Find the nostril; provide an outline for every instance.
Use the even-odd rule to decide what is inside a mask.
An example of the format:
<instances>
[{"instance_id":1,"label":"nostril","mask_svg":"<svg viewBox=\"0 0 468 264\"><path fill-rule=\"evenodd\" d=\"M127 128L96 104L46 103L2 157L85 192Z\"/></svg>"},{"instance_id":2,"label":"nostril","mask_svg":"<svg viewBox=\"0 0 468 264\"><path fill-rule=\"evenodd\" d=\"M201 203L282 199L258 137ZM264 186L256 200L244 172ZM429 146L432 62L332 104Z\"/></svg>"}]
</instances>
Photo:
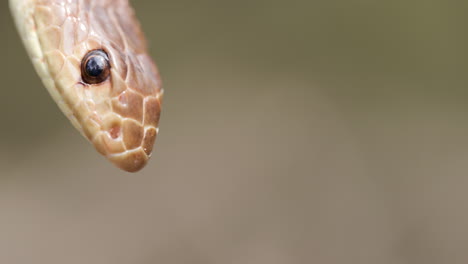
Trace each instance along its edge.
<instances>
[{"instance_id":1,"label":"nostril","mask_svg":"<svg viewBox=\"0 0 468 264\"><path fill-rule=\"evenodd\" d=\"M112 139L117 139L120 135L121 127L119 125L115 125L111 127L108 132L110 135Z\"/></svg>"}]
</instances>

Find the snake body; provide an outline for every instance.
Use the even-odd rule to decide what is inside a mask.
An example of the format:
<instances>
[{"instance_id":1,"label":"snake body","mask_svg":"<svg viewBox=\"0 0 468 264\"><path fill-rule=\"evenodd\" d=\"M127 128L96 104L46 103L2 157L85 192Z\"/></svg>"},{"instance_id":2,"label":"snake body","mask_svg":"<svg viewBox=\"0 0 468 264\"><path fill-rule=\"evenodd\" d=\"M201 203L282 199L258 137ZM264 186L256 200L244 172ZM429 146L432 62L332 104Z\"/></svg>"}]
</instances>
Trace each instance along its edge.
<instances>
[{"instance_id":1,"label":"snake body","mask_svg":"<svg viewBox=\"0 0 468 264\"><path fill-rule=\"evenodd\" d=\"M158 133L158 127L163 89L157 68L148 54L146 40L128 0L10 0L10 7L20 35L36 70L43 83L59 107L77 129L95 146L96 150L121 169L131 172L137 171L144 167L152 153L154 142ZM91 74L104 76L103 80L88 81L84 72L88 69ZM97 52L99 56L90 63L84 64L86 57ZM102 70L107 70L105 77Z\"/></svg>"}]
</instances>

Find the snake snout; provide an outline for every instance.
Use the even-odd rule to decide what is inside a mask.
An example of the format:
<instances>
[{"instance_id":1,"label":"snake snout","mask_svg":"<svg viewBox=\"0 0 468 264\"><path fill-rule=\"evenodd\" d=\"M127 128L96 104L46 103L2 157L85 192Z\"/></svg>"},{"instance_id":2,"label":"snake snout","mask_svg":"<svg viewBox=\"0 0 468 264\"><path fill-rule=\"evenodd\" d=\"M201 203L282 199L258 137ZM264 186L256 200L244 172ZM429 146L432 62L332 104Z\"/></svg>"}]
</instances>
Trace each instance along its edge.
<instances>
[{"instance_id":1,"label":"snake snout","mask_svg":"<svg viewBox=\"0 0 468 264\"><path fill-rule=\"evenodd\" d=\"M159 100L144 99L144 101L141 120L137 120L129 117L123 117L122 115L114 113L104 116L101 120L100 129L94 137L93 144L100 153L106 157L118 167L126 171L135 172L141 169L145 166L151 155L158 131L157 126L159 119ZM130 103L129 108L133 107Z\"/></svg>"}]
</instances>

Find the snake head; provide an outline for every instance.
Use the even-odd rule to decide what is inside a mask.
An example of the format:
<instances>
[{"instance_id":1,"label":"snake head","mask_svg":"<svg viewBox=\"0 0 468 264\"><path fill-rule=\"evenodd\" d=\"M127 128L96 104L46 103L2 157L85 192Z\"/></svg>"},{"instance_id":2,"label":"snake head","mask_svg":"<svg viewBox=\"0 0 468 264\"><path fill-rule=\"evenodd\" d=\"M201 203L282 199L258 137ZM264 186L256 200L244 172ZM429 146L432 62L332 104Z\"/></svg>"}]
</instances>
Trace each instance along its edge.
<instances>
[{"instance_id":1,"label":"snake head","mask_svg":"<svg viewBox=\"0 0 468 264\"><path fill-rule=\"evenodd\" d=\"M152 153L154 142L157 136L163 91L158 70L147 52L146 41L140 26L127 0L88 0L76 1L54 0L10 0L10 5L21 35L36 69L43 82L60 108L73 124L95 147L98 151L118 167L126 171L135 172L144 167Z\"/></svg>"}]
</instances>

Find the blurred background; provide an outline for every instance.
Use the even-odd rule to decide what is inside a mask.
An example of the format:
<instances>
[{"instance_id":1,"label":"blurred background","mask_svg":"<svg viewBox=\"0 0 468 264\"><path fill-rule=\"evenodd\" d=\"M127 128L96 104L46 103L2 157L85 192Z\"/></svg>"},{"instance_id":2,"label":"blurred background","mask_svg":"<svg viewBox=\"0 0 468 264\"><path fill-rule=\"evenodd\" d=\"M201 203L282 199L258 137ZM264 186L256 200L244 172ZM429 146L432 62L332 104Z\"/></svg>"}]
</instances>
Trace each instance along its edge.
<instances>
[{"instance_id":1,"label":"blurred background","mask_svg":"<svg viewBox=\"0 0 468 264\"><path fill-rule=\"evenodd\" d=\"M355 0L313 1L245 0L153 1L133 0L133 4L149 40L151 52L162 73L166 91L160 132L152 160L140 174L122 173L99 155L69 123L49 96L33 69L13 25L6 1L0 3L1 96L0 165L0 263L97 264L211 263L248 264L305 263L342 264L468 263L468 114L466 12L468 4L449 1L377 1Z\"/></svg>"}]
</instances>

